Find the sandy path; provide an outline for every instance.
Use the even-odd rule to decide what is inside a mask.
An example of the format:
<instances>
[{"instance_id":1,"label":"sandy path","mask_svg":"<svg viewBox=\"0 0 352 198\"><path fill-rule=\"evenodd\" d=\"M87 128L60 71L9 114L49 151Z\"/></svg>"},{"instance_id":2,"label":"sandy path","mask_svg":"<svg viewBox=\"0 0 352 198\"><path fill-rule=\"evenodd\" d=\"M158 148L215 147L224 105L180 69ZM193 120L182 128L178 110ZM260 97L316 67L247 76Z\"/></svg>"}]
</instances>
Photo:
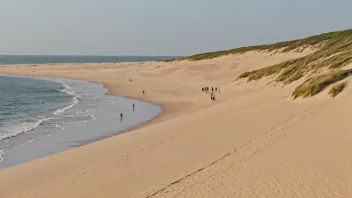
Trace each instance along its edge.
<instances>
[{"instance_id":1,"label":"sandy path","mask_svg":"<svg viewBox=\"0 0 352 198\"><path fill-rule=\"evenodd\" d=\"M310 100L300 100L293 102L288 97L294 87L293 85L285 87L268 85L269 79L258 82L247 83L234 81L241 72L263 67L305 54L270 54L250 52L242 55L224 57L207 61L170 63L74 64L27 66L14 66L0 68L0 73L28 75L62 77L88 80L105 84L110 89L110 93L149 101L161 105L165 110L163 115L143 127L133 131L59 154L51 156L0 172L0 197L147 197L348 197L350 180L349 170L351 163L350 135L348 126L350 90L333 100L322 94ZM221 93L217 93L218 100L214 103L210 101L210 97L199 90L203 86L221 86ZM142 97L141 90L147 90L147 95ZM132 84L127 80L133 79Z\"/></svg>"}]
</instances>

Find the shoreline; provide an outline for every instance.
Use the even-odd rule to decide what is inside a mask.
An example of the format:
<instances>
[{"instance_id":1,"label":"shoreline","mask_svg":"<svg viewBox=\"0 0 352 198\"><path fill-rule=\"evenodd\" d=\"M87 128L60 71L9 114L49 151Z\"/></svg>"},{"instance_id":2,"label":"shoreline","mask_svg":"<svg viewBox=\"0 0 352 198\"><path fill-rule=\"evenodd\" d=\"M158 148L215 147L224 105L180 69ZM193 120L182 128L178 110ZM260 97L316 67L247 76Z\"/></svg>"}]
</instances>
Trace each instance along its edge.
<instances>
[{"instance_id":1,"label":"shoreline","mask_svg":"<svg viewBox=\"0 0 352 198\"><path fill-rule=\"evenodd\" d=\"M131 131L147 126L152 122L156 121L156 123L160 121L156 119L163 118L163 117L165 113L165 108L162 103L160 104L154 103L150 101L146 100L141 97L131 97L120 95L112 94L110 89L108 85L103 83L88 80L80 79L66 78L62 78L62 79L82 81L86 81L90 83L94 83L102 85L103 88L107 89L107 91L105 95L118 97L131 100L136 100L150 104L159 106L161 108L161 112L155 117L145 123L140 124L133 127L123 132L123 133ZM45 76L26 75L20 76L22 75L2 74L0 72L0 75L12 77L18 77L31 78L44 80L40 78L51 78L55 79L57 77ZM32 64L24 64L21 66L29 66ZM94 63L87 63L90 64L96 64ZM0 63L0 67L3 66ZM57 63L57 64L61 64L61 63ZM78 63L74 63L72 64L76 64ZM45 65L47 64L43 64L41 65ZM67 64L65 63L63 63L63 64ZM8 65L11 66L13 65Z\"/></svg>"},{"instance_id":2,"label":"shoreline","mask_svg":"<svg viewBox=\"0 0 352 198\"><path fill-rule=\"evenodd\" d=\"M161 61L173 59L183 58L185 56L115 56L83 55L0 55L1 61L0 66L11 65L30 65L47 64L51 65L58 64L98 64L105 63L114 64L127 62L132 63L140 62L144 62Z\"/></svg>"},{"instance_id":3,"label":"shoreline","mask_svg":"<svg viewBox=\"0 0 352 198\"><path fill-rule=\"evenodd\" d=\"M347 86L345 92L332 100L325 91L311 99L293 101L288 97L299 82L282 87L268 84L273 78L269 76L263 80L247 83L243 80L236 81L236 77L246 72L267 67L286 61L309 55L312 51L307 50L300 52L250 52L208 60L192 62L188 61L164 63L158 62L106 64L73 64L8 67L0 67L0 73L36 76L45 76L84 80L104 84L109 90L109 94L139 99L159 105L164 111L160 116L137 129L57 154L0 172L0 190L5 198L27 197L32 198L59 198L131 197L149 198L166 197L254 197L260 195L267 197L294 197L298 194L307 197L335 197L342 194L348 194L336 180L350 182L344 176L348 171L350 149L349 105L352 96L351 87ZM200 91L203 86L221 88L221 93L216 93L216 101L210 101L210 95ZM320 182L322 177L331 182L325 183ZM142 96L142 90L146 90L147 95ZM340 126L337 132L333 126ZM339 119L335 119L337 114L341 115Z\"/></svg>"},{"instance_id":4,"label":"shoreline","mask_svg":"<svg viewBox=\"0 0 352 198\"><path fill-rule=\"evenodd\" d=\"M100 81L94 80L78 77L65 77L53 75L46 75L41 77L56 78L60 78L72 80L82 80L87 82L100 84L109 91L105 94L107 95L119 97L129 99L142 101L150 104L159 106L163 111L156 117L146 123L142 124L142 126L136 126L125 132L127 132L155 124L166 120L166 117L170 116L168 109L169 105L162 102L159 102L149 98L144 97L138 94L134 94L132 95L117 91L113 91L109 83L105 83ZM128 65L133 64L157 63L159 61L139 61L137 62L106 62L96 63L92 62L86 63L50 63L30 64L32 63L26 64L0 64L0 67L25 67L29 68L33 67L50 66L54 66L77 65L100 65L105 64L109 65L128 64ZM4 73L0 73L2 75L17 76L15 75L26 77L40 78L40 75L33 73L27 73L25 74L21 72L19 73L21 74L13 73L8 74Z\"/></svg>"},{"instance_id":5,"label":"shoreline","mask_svg":"<svg viewBox=\"0 0 352 198\"><path fill-rule=\"evenodd\" d=\"M76 145L72 147L75 148L86 145L99 141L128 132L137 128L139 128L143 125L149 122L160 115L162 113L158 113L155 118L154 115L149 118L145 120L139 121L126 129L122 128L114 128L112 134L110 131L109 133L101 131L102 134L95 137L81 137L87 140L80 140ZM90 86L96 85L106 90L103 96L110 96L108 93L109 89L108 89L102 84L93 82L69 79L67 78L56 78L41 76L31 76L9 75L3 75L3 76L19 78L31 78L37 80L45 81L49 80L60 84L65 85L68 83L81 84L86 83ZM49 135L54 135L58 132L46 134L43 136L39 136L18 145L13 146L6 149L2 150L0 158L6 164L11 163L11 156L9 160L9 156L5 157L8 153L8 151L12 152L12 149L22 149L19 147L29 147L27 145L39 140L44 143L46 139ZM162 111L161 107L152 103L146 102L140 100L130 99L118 96L111 96L116 98L116 100L124 100L128 101L131 100L135 100L138 107L143 109L144 104L143 106L137 104L141 103L158 108ZM73 104L69 104L69 105L54 111L55 116L57 111L66 110L61 113L68 111L79 103L73 101ZM24 135L25 137L29 132L34 135L37 134L38 127L29 131L16 135L16 137L20 138ZM47 157L54 154L63 152L59 150L49 155L41 156L43 157ZM5 165L5 169L13 167L11 166ZM151 113L144 112L144 117ZM34 158L29 161L37 160L39 158ZM87 121L95 121L96 118ZM62 133L63 128L58 131ZM22 165L20 164L15 164L14 166ZM67 140L71 139L68 135ZM74 89L75 93L76 94L77 89ZM47 150L44 146L42 149ZM0 164L0 166L4 166L4 164ZM80 122L72 122L75 123L82 123ZM75 99L76 95L73 95ZM84 128L82 125L82 131ZM68 151L66 149L62 151ZM66 108L70 106L71 108ZM24 162L29 162L28 160ZM136 118L131 119L135 120ZM65 128L67 127L65 124ZM83 122L86 123L86 121Z\"/></svg>"}]
</instances>

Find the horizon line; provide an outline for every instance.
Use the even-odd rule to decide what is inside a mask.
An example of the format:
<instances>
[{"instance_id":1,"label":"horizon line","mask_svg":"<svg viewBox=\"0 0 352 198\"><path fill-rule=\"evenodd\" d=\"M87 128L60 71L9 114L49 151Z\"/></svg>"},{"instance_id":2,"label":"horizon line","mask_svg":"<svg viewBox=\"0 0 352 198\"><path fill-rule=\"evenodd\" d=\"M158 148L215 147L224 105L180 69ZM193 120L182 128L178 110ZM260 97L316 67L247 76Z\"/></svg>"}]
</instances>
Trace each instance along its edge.
<instances>
[{"instance_id":1,"label":"horizon line","mask_svg":"<svg viewBox=\"0 0 352 198\"><path fill-rule=\"evenodd\" d=\"M185 57L190 55L188 55L154 55L71 55L53 54L46 55L36 54L0 54L0 56L78 56L87 57L91 56L102 57Z\"/></svg>"}]
</instances>

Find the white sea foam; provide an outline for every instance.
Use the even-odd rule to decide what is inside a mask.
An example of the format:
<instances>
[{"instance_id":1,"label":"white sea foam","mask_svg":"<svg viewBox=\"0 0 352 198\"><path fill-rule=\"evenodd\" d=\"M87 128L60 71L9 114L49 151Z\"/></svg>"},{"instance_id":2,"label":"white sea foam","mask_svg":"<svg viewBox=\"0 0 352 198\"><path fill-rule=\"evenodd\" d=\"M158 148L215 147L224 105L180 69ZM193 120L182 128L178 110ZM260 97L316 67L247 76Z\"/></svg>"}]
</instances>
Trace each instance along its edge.
<instances>
[{"instance_id":1,"label":"white sea foam","mask_svg":"<svg viewBox=\"0 0 352 198\"><path fill-rule=\"evenodd\" d=\"M66 125L69 124L82 123L86 123L92 121L96 119L94 115L92 115L91 114L90 119L85 120L81 120L73 121L65 122L62 124Z\"/></svg>"},{"instance_id":2,"label":"white sea foam","mask_svg":"<svg viewBox=\"0 0 352 198\"><path fill-rule=\"evenodd\" d=\"M4 153L4 150L0 150L0 163L5 159L2 157Z\"/></svg>"},{"instance_id":3,"label":"white sea foam","mask_svg":"<svg viewBox=\"0 0 352 198\"><path fill-rule=\"evenodd\" d=\"M66 83L62 81L56 80L52 80L59 83L61 83L64 87L65 88L60 91L63 92L69 95L74 96L73 99L73 103L63 108L56 110L53 114L57 116L60 115L70 109L77 105L79 102L79 100L80 96L73 91L71 90L73 89L70 85L69 83Z\"/></svg>"},{"instance_id":4,"label":"white sea foam","mask_svg":"<svg viewBox=\"0 0 352 198\"><path fill-rule=\"evenodd\" d=\"M14 137L18 135L32 130L36 128L41 124L46 121L50 119L50 117L46 118L43 118L35 122L24 122L19 124L6 127L0 128L1 133L0 134L0 140L3 140L9 138Z\"/></svg>"},{"instance_id":5,"label":"white sea foam","mask_svg":"<svg viewBox=\"0 0 352 198\"><path fill-rule=\"evenodd\" d=\"M79 102L79 101L75 96L73 99L73 103L63 108L56 110L53 114L57 116L58 116L70 109L77 105Z\"/></svg>"},{"instance_id":6,"label":"white sea foam","mask_svg":"<svg viewBox=\"0 0 352 198\"><path fill-rule=\"evenodd\" d=\"M46 117L42 116L39 116L37 121L29 122L29 121L18 124L5 127L0 127L0 140L2 140L17 136L19 135L33 130L39 126L44 122L52 119L62 114L75 106L79 103L79 99L77 98L81 97L75 93L69 83L60 80L54 79L50 79L51 81L59 83L63 85L65 89L59 90L67 94L74 96L72 100L73 100L73 103L69 105L57 110L53 112L53 116ZM48 80L44 78L43 78L42 80ZM22 78L26 78L28 77L24 77Z\"/></svg>"},{"instance_id":7,"label":"white sea foam","mask_svg":"<svg viewBox=\"0 0 352 198\"><path fill-rule=\"evenodd\" d=\"M23 146L23 145L31 143L36 141L37 140L44 138L49 137L49 136L62 131L65 129L63 127L61 128L55 132L48 134L43 136L37 137L33 139L18 145L14 146L14 148L17 147Z\"/></svg>"}]
</instances>

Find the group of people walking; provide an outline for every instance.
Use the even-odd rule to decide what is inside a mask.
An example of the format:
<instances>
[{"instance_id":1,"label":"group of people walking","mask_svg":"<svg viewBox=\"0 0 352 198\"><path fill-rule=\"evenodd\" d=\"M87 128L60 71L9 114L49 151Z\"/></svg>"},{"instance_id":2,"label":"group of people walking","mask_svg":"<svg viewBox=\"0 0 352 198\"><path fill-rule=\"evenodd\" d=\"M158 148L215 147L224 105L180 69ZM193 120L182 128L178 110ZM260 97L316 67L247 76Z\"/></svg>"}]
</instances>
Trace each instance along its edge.
<instances>
[{"instance_id":1,"label":"group of people walking","mask_svg":"<svg viewBox=\"0 0 352 198\"><path fill-rule=\"evenodd\" d=\"M220 92L220 88L216 87L214 88L213 86L211 89L208 87L202 87L202 92L204 92L208 93L210 90L213 94L213 92Z\"/></svg>"},{"instance_id":2,"label":"group of people walking","mask_svg":"<svg viewBox=\"0 0 352 198\"><path fill-rule=\"evenodd\" d=\"M220 88L217 87L213 88L215 87L211 87L211 89L208 87L202 87L202 92L203 92L207 93L211 91L211 100L214 101L216 100L215 93L216 92L220 92Z\"/></svg>"}]
</instances>

